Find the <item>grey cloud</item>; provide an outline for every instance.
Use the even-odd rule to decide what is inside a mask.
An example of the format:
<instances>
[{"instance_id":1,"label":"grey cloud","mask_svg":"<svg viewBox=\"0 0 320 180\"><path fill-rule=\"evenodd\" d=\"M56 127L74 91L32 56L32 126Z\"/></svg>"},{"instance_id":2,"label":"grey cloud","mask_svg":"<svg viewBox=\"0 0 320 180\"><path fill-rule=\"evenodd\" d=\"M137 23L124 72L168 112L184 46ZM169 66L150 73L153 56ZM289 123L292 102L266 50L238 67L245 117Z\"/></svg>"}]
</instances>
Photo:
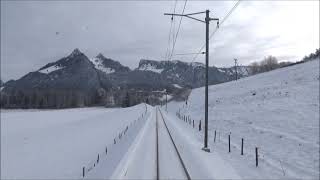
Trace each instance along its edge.
<instances>
[{"instance_id":1,"label":"grey cloud","mask_svg":"<svg viewBox=\"0 0 320 180\"><path fill-rule=\"evenodd\" d=\"M62 1L1 1L1 78L5 80L18 78L27 73L35 70L49 62L54 61L69 54L74 48L78 48L90 57L96 56L100 52L106 56L114 59L131 68L136 68L140 58L163 59L167 48L170 23L170 16L163 16L163 12L173 12L174 1ZM274 3L243 1L212 39L210 46L210 55L213 59L211 65L220 66L228 66L233 65L232 58L238 57L241 64L247 64L254 60L260 60L275 48L289 47L294 48L294 43L273 35L268 35L261 37L257 37L256 27L261 18L265 16L264 12L281 11L282 7ZM205 27L203 23L184 18L182 22L174 53L196 52L205 43ZM207 8L211 10L211 16L222 18L236 2L230 1L187 1L186 13L202 11ZM178 56L173 58L191 62L193 56ZM178 1L176 12L181 13L184 1ZM301 55L284 54L280 56L292 57ZM197 61L204 62L204 56L199 56ZM211 31L216 27L212 22L210 27ZM176 18L177 25L181 18ZM202 14L198 18L205 18Z\"/></svg>"}]
</instances>

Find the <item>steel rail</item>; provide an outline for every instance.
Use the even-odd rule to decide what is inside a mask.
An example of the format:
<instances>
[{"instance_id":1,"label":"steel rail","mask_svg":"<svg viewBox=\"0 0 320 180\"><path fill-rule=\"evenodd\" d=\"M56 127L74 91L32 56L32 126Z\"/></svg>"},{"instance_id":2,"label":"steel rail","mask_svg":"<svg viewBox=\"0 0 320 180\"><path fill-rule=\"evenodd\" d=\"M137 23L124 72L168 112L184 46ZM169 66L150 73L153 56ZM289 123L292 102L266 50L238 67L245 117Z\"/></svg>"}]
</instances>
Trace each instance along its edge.
<instances>
[{"instance_id":1,"label":"steel rail","mask_svg":"<svg viewBox=\"0 0 320 180\"><path fill-rule=\"evenodd\" d=\"M171 135L170 130L169 130L165 121L162 114L161 110L158 108L159 111L162 118L164 124L171 140L172 144L173 144L179 159L184 171L186 175L188 180L191 180L191 178L182 159L180 154L174 141Z\"/></svg>"}]
</instances>

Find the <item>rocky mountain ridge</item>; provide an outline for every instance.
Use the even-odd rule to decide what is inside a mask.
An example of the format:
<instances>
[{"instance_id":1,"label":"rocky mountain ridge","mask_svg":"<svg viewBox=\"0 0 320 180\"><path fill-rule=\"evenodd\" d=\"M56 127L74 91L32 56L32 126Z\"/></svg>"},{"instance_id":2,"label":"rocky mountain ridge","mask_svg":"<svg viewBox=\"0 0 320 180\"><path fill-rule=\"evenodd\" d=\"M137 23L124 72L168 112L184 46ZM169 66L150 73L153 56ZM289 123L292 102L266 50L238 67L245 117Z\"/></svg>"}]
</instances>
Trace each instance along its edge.
<instances>
[{"instance_id":1,"label":"rocky mountain ridge","mask_svg":"<svg viewBox=\"0 0 320 180\"><path fill-rule=\"evenodd\" d=\"M95 57L90 59L78 49L76 49L68 56L60 59L54 62L47 64L36 71L29 73L17 80L8 81L1 90L1 107L14 108L18 107L27 108L58 108L99 105L114 106L128 106L147 101L151 104L160 104L165 90L174 97L184 94L187 89L199 87L204 85L205 65L200 63L188 63L180 61L170 61L140 60L138 68L132 70L117 61L107 58L100 54ZM214 67L209 67L209 84L215 84L233 80L233 71L227 68L221 69ZM129 103L124 105L124 101Z\"/></svg>"}]
</instances>

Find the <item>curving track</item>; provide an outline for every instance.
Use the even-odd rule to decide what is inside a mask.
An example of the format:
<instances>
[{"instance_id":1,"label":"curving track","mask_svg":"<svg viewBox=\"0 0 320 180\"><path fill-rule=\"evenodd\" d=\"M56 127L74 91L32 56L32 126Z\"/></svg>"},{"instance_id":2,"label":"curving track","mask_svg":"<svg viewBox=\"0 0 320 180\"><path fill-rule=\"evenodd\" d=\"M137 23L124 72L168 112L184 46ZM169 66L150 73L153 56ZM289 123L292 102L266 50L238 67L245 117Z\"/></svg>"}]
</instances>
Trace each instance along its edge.
<instances>
[{"instance_id":1,"label":"curving track","mask_svg":"<svg viewBox=\"0 0 320 180\"><path fill-rule=\"evenodd\" d=\"M164 118L163 117L161 110L157 107L156 114L156 165L157 179L186 179L190 180L191 179L189 174L183 161L175 143L167 126Z\"/></svg>"}]
</instances>

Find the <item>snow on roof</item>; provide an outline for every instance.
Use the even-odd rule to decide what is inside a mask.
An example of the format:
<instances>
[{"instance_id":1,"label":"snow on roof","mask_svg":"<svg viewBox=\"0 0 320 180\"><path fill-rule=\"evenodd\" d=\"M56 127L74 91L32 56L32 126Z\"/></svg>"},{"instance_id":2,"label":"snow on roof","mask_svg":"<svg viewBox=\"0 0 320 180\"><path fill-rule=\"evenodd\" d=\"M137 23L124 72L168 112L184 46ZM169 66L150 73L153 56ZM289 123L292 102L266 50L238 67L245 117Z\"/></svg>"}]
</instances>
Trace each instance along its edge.
<instances>
[{"instance_id":1,"label":"snow on roof","mask_svg":"<svg viewBox=\"0 0 320 180\"><path fill-rule=\"evenodd\" d=\"M183 88L177 84L173 84L174 87L179 88Z\"/></svg>"},{"instance_id":2,"label":"snow on roof","mask_svg":"<svg viewBox=\"0 0 320 180\"><path fill-rule=\"evenodd\" d=\"M156 73L160 73L165 69L158 69L154 66L150 64L143 64L142 66L138 68L138 70L151 71Z\"/></svg>"},{"instance_id":3,"label":"snow on roof","mask_svg":"<svg viewBox=\"0 0 320 180\"><path fill-rule=\"evenodd\" d=\"M94 64L95 68L107 74L114 73L115 71L114 69L107 67L106 67L102 64L102 60L98 58L93 58L89 60Z\"/></svg>"},{"instance_id":4,"label":"snow on roof","mask_svg":"<svg viewBox=\"0 0 320 180\"><path fill-rule=\"evenodd\" d=\"M163 96L158 99L161 101L165 101L166 99L166 95L164 94L165 95L161 95ZM167 97L168 102L171 98L172 99L173 96L168 94Z\"/></svg>"},{"instance_id":5,"label":"snow on roof","mask_svg":"<svg viewBox=\"0 0 320 180\"><path fill-rule=\"evenodd\" d=\"M218 71L221 72L225 72L225 70L223 70L219 68L218 67Z\"/></svg>"},{"instance_id":6,"label":"snow on roof","mask_svg":"<svg viewBox=\"0 0 320 180\"><path fill-rule=\"evenodd\" d=\"M50 74L49 73L65 68L57 65L53 65L49 67L42 70L39 70L38 72L46 74Z\"/></svg>"}]
</instances>

